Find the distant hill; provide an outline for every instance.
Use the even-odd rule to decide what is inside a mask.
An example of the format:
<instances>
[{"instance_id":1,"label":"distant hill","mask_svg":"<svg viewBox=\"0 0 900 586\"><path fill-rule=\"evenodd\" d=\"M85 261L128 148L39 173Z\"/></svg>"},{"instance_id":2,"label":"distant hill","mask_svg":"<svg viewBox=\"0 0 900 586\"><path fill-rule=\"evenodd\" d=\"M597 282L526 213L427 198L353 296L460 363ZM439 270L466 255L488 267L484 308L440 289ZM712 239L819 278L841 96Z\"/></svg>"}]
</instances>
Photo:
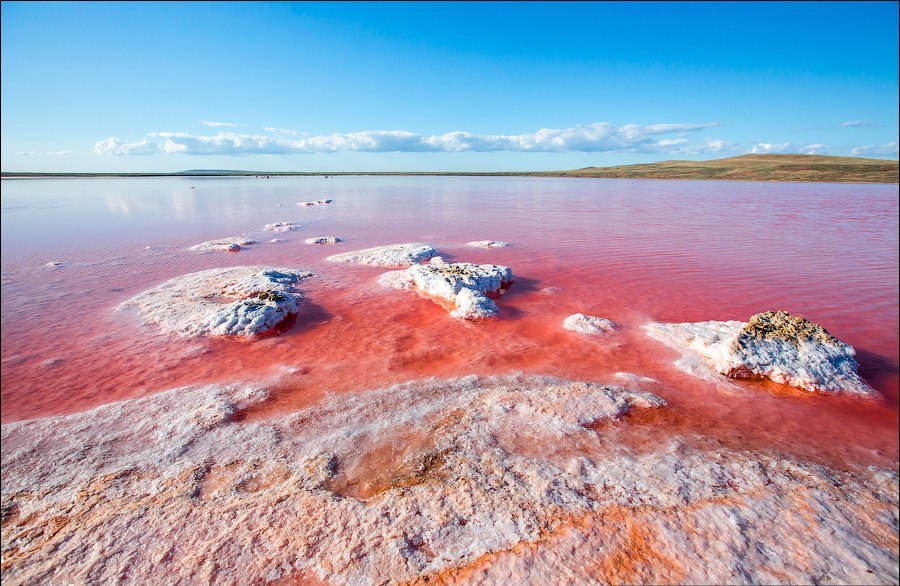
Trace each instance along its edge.
<instances>
[{"instance_id":1,"label":"distant hill","mask_svg":"<svg viewBox=\"0 0 900 586\"><path fill-rule=\"evenodd\" d=\"M761 154L757 155L745 155L722 159L705 161L665 161L654 163L607 167L590 167L557 173L558 176L621 178L688 179L742 180L753 181L802 181L868 183L898 183L898 162L878 159L812 155Z\"/></svg>"},{"instance_id":2,"label":"distant hill","mask_svg":"<svg viewBox=\"0 0 900 586\"><path fill-rule=\"evenodd\" d=\"M898 183L898 162L888 160L830 156L765 154L761 155L745 155L709 161L665 161L654 163L607 167L591 167L565 171L501 172L316 172L295 171L277 172L234 170L210 170L198 169L172 173L69 173L1 172L3 178L54 177L133 177L264 176L268 177L289 176L537 176L603 178L696 179L763 181L789 181L867 183Z\"/></svg>"}]
</instances>

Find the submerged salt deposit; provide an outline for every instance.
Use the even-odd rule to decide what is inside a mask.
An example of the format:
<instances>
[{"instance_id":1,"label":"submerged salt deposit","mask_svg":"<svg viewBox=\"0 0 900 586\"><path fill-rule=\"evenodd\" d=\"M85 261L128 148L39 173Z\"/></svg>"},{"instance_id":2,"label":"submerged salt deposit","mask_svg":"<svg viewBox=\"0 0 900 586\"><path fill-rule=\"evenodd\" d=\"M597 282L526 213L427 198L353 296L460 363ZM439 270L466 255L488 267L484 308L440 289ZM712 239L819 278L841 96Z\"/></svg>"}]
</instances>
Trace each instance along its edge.
<instances>
[{"instance_id":1,"label":"submerged salt deposit","mask_svg":"<svg viewBox=\"0 0 900 586\"><path fill-rule=\"evenodd\" d=\"M400 289L411 289L423 296L436 301L451 311L451 316L462 319L480 319L494 316L499 313L499 309L489 295L498 296L502 289L510 285L514 279L510 267L491 264L447 263L440 257L434 257L428 265L414 265L402 271L394 271L387 273L380 278L380 284Z\"/></svg>"},{"instance_id":2,"label":"submerged salt deposit","mask_svg":"<svg viewBox=\"0 0 900 586\"><path fill-rule=\"evenodd\" d=\"M317 245L331 245L339 243L343 241L340 237L332 236L319 236L315 237L307 238L305 241L306 244Z\"/></svg>"},{"instance_id":3,"label":"submerged salt deposit","mask_svg":"<svg viewBox=\"0 0 900 586\"><path fill-rule=\"evenodd\" d=\"M419 262L430 259L437 254L437 250L428 244L418 243L405 243L371 248L349 252L328 257L327 260L334 262L341 262L384 267L407 267Z\"/></svg>"},{"instance_id":4,"label":"submerged salt deposit","mask_svg":"<svg viewBox=\"0 0 900 586\"><path fill-rule=\"evenodd\" d=\"M580 313L569 315L563 322L563 328L569 330L584 334L588 334L592 335L605 333L616 328L618 324L608 319L595 316L591 316Z\"/></svg>"},{"instance_id":5,"label":"submerged salt deposit","mask_svg":"<svg viewBox=\"0 0 900 586\"><path fill-rule=\"evenodd\" d=\"M282 269L257 266L243 266L230 268L208 270L177 277L121 303L119 309L137 308L146 321L157 323L163 332L186 336L225 335L251 337L271 330L290 316L296 314L303 296L295 287L301 280L310 277L312 273L297 269Z\"/></svg>"},{"instance_id":6,"label":"submerged salt deposit","mask_svg":"<svg viewBox=\"0 0 900 586\"><path fill-rule=\"evenodd\" d=\"M234 252L239 251L244 247L257 243L253 239L242 237L229 237L229 238L207 241L190 247L189 250L196 251L223 251Z\"/></svg>"},{"instance_id":7,"label":"submerged salt deposit","mask_svg":"<svg viewBox=\"0 0 900 586\"><path fill-rule=\"evenodd\" d=\"M299 228L299 225L293 222L283 221L285 222L277 222L266 224L263 229L269 231L283 232L295 230L295 229Z\"/></svg>"},{"instance_id":8,"label":"submerged salt deposit","mask_svg":"<svg viewBox=\"0 0 900 586\"><path fill-rule=\"evenodd\" d=\"M474 241L466 243L468 246L484 248L494 248L507 247L511 245L506 242L501 241L485 240L480 241Z\"/></svg>"},{"instance_id":9,"label":"submerged salt deposit","mask_svg":"<svg viewBox=\"0 0 900 586\"><path fill-rule=\"evenodd\" d=\"M238 415L266 401L267 389L249 385L183 388L74 415L9 424L2 426L3 583L8 584L53 582L63 575L66 582L187 583L253 583L310 576L336 584L402 583L414 580L543 584L547 581L650 583L817 582L880 583L897 582L897 474L872 468L850 474L769 454L720 449L699 451L673 440L650 451L612 450L600 440L608 430L630 425L629 414L668 409L660 397L618 387L541 377L473 377L402 384L357 396L337 395L302 411L252 423Z\"/></svg>"},{"instance_id":10,"label":"submerged salt deposit","mask_svg":"<svg viewBox=\"0 0 900 586\"><path fill-rule=\"evenodd\" d=\"M731 378L768 378L776 382L793 386L809 391L836 392L871 394L876 392L859 376L853 347L836 339L820 326L802 318L780 311L755 314L749 322L719 321L673 324L651 323L644 326L650 336L689 355L675 363L689 371L693 368L692 356L699 356L714 371Z\"/></svg>"}]
</instances>

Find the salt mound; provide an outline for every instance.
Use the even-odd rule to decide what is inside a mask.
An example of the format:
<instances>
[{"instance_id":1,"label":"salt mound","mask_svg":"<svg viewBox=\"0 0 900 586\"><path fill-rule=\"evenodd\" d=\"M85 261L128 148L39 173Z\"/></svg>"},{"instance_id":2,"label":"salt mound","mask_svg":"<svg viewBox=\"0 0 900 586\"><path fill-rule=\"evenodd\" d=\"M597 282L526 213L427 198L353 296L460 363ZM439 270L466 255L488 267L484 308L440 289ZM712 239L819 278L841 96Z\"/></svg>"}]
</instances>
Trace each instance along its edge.
<instances>
[{"instance_id":1,"label":"salt mound","mask_svg":"<svg viewBox=\"0 0 900 586\"><path fill-rule=\"evenodd\" d=\"M609 319L593 316L589 316L581 313L577 313L567 317L563 323L563 328L569 330L584 334L601 334L617 328L617 324Z\"/></svg>"},{"instance_id":2,"label":"salt mound","mask_svg":"<svg viewBox=\"0 0 900 586\"><path fill-rule=\"evenodd\" d=\"M170 280L121 304L118 309L137 308L147 321L156 322L164 332L188 336L215 335L254 336L271 330L288 317L298 312L303 295L293 288L302 279L312 276L310 272L294 269L277 269L258 266L242 266L223 269L213 269L190 274Z\"/></svg>"},{"instance_id":3,"label":"salt mound","mask_svg":"<svg viewBox=\"0 0 900 586\"><path fill-rule=\"evenodd\" d=\"M255 244L255 240L242 237L230 237L230 238L208 241L190 247L189 250L196 251L226 251L233 252L240 251L245 246Z\"/></svg>"},{"instance_id":4,"label":"salt mound","mask_svg":"<svg viewBox=\"0 0 900 586\"><path fill-rule=\"evenodd\" d=\"M323 199L309 202L298 202L297 205L300 206L307 206L322 205L329 204L333 201L330 199Z\"/></svg>"},{"instance_id":5,"label":"salt mound","mask_svg":"<svg viewBox=\"0 0 900 586\"><path fill-rule=\"evenodd\" d=\"M490 248L507 247L511 245L506 242L498 241L486 240L481 241L475 241L466 243L468 246L484 248Z\"/></svg>"},{"instance_id":6,"label":"salt mound","mask_svg":"<svg viewBox=\"0 0 900 586\"><path fill-rule=\"evenodd\" d=\"M265 225L263 229L269 231L284 232L294 230L300 226L292 222L275 222Z\"/></svg>"},{"instance_id":7,"label":"salt mound","mask_svg":"<svg viewBox=\"0 0 900 586\"><path fill-rule=\"evenodd\" d=\"M327 257L327 260L334 262L342 262L384 267L407 267L424 260L427 260L437 254L436 250L428 244L414 243L406 243L372 248L335 255Z\"/></svg>"},{"instance_id":8,"label":"salt mound","mask_svg":"<svg viewBox=\"0 0 900 586\"><path fill-rule=\"evenodd\" d=\"M786 384L809 391L858 393L866 395L877 393L858 374L854 348L832 336L820 326L800 317L779 311L754 315L749 322L729 321L716 321L674 324L650 323L644 327L650 336L672 347L702 357L712 370L731 378L768 378L778 383Z\"/></svg>"},{"instance_id":9,"label":"salt mound","mask_svg":"<svg viewBox=\"0 0 900 586\"><path fill-rule=\"evenodd\" d=\"M317 245L331 245L339 243L343 241L341 238L333 236L319 236L306 239L305 242L306 244Z\"/></svg>"},{"instance_id":10,"label":"salt mound","mask_svg":"<svg viewBox=\"0 0 900 586\"><path fill-rule=\"evenodd\" d=\"M212 386L176 390L73 415L2 425L3 584L50 583L60 576L73 583L139 581L143 584L197 583L232 584L315 577L335 585L473 580L482 577L493 583L544 584L562 579L576 583L814 583L823 577L842 583L892 583L897 581L897 475L874 468L854 474L754 452L691 450L677 443L648 452L612 451L597 438L606 426L627 426L629 411L664 408L661 398L616 387L549 378L508 376L408 383L355 396L342 393L296 413L250 423L238 414L266 400L266 389L250 386Z\"/></svg>"},{"instance_id":11,"label":"salt mound","mask_svg":"<svg viewBox=\"0 0 900 586\"><path fill-rule=\"evenodd\" d=\"M510 267L490 264L478 265L470 263L445 263L441 257L434 257L429 265L414 265L402 271L393 271L381 276L380 284L400 289L413 289L421 295L437 302L452 312L450 316L463 319L478 319L495 316L499 313L499 308L487 295L497 295L514 280Z\"/></svg>"}]
</instances>

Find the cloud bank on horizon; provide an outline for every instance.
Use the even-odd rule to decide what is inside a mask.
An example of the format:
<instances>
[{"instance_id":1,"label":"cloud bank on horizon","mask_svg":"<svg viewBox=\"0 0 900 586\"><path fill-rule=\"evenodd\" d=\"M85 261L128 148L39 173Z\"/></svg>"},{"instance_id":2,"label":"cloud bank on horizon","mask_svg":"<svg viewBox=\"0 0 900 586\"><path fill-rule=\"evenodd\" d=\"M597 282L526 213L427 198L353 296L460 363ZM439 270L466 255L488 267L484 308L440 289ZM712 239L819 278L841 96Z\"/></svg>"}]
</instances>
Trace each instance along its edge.
<instances>
[{"instance_id":1,"label":"cloud bank on horizon","mask_svg":"<svg viewBox=\"0 0 900 586\"><path fill-rule=\"evenodd\" d=\"M494 135L457 131L436 135L425 135L403 130L372 130L311 136L293 130L271 127L264 128L265 134L248 134L225 132L205 136L181 132L151 132L139 141L130 142L114 137L98 141L93 148L93 153L123 156L164 154L207 155L276 155L314 153L333 153L345 151L368 152L535 152L585 152L696 153L721 151L728 145L724 140L708 139L693 144L686 135L719 125L715 122L696 124L630 124L619 126L602 122L559 129L541 129L533 133Z\"/></svg>"}]
</instances>

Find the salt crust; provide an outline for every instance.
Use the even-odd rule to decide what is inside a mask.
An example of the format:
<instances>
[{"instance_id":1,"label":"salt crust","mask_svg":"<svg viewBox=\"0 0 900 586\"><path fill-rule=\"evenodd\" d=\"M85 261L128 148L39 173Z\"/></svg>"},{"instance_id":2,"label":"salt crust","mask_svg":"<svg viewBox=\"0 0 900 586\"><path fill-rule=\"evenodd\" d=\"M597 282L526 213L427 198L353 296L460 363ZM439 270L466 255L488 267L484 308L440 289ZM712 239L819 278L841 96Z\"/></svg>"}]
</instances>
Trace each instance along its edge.
<instances>
[{"instance_id":1,"label":"salt crust","mask_svg":"<svg viewBox=\"0 0 900 586\"><path fill-rule=\"evenodd\" d=\"M499 313L499 308L487 294L497 294L514 280L510 267L491 264L478 265L470 263L447 263L440 257L434 257L428 265L415 265L401 271L393 271L385 274L378 280L382 285L400 289L412 289L425 297L444 302L451 307L451 317L463 319L481 319L494 316Z\"/></svg>"},{"instance_id":2,"label":"salt crust","mask_svg":"<svg viewBox=\"0 0 900 586\"><path fill-rule=\"evenodd\" d=\"M343 241L341 238L333 236L320 236L316 237L312 237L305 240L305 244L318 245L331 245L339 243Z\"/></svg>"},{"instance_id":3,"label":"salt crust","mask_svg":"<svg viewBox=\"0 0 900 586\"><path fill-rule=\"evenodd\" d=\"M492 248L507 247L511 245L506 242L500 241L486 240L481 241L475 241L467 243L468 246L484 248Z\"/></svg>"},{"instance_id":4,"label":"salt crust","mask_svg":"<svg viewBox=\"0 0 900 586\"><path fill-rule=\"evenodd\" d=\"M240 421L239 412L267 400L267 390L249 385L183 388L82 413L2 425L3 584L47 583L210 584L258 583L309 574L337 585L401 583L411 580L524 584L569 583L897 583L897 474L871 468L852 474L771 455L748 452L691 450L674 441L647 453L604 449L597 436L608 426L627 426L629 410L665 408L661 398L616 387L539 377L470 377L409 383L355 396L336 395L311 408L259 422ZM342 496L339 487L370 459L375 472L390 480L364 497ZM393 477L378 463L396 448L400 452L386 462L399 470ZM409 447L412 436L421 436L418 449Z\"/></svg>"},{"instance_id":5,"label":"salt crust","mask_svg":"<svg viewBox=\"0 0 900 586\"><path fill-rule=\"evenodd\" d=\"M569 315L563 322L563 328L569 330L584 334L600 334L605 333L616 328L618 324L608 319L594 316L590 316L580 313Z\"/></svg>"},{"instance_id":6,"label":"salt crust","mask_svg":"<svg viewBox=\"0 0 900 586\"><path fill-rule=\"evenodd\" d=\"M252 239L241 237L230 237L221 239L208 241L190 247L189 250L196 251L227 251L231 252L240 251L245 246L251 245L257 242Z\"/></svg>"},{"instance_id":7,"label":"salt crust","mask_svg":"<svg viewBox=\"0 0 900 586\"><path fill-rule=\"evenodd\" d=\"M208 270L177 277L122 303L118 309L137 308L148 322L156 322L163 332L185 336L226 335L251 337L270 330L289 316L298 312L303 295L294 288L300 280L310 277L312 273L297 269L282 269L259 266L243 266L230 268Z\"/></svg>"},{"instance_id":8,"label":"salt crust","mask_svg":"<svg viewBox=\"0 0 900 586\"><path fill-rule=\"evenodd\" d=\"M428 244L416 243L405 243L372 248L344 253L327 257L328 261L336 262L355 263L365 265L385 267L407 267L424 260L428 260L437 254L436 250Z\"/></svg>"},{"instance_id":9,"label":"salt crust","mask_svg":"<svg viewBox=\"0 0 900 586\"><path fill-rule=\"evenodd\" d=\"M269 231L284 232L294 230L300 227L292 222L275 222L265 225L263 229Z\"/></svg>"},{"instance_id":10,"label":"salt crust","mask_svg":"<svg viewBox=\"0 0 900 586\"><path fill-rule=\"evenodd\" d=\"M298 202L297 205L300 206L310 206L330 204L333 201L330 199L322 199L318 200L309 202Z\"/></svg>"},{"instance_id":11,"label":"salt crust","mask_svg":"<svg viewBox=\"0 0 900 586\"><path fill-rule=\"evenodd\" d=\"M642 327L651 337L685 353L675 364L690 374L703 374L703 368L698 368L698 356L707 368L732 378L768 378L778 383L789 385L813 392L849 393L867 395L878 394L858 375L854 348L842 342L826 343L812 339L788 340L775 338L765 339L746 335L744 329L747 323L738 321L710 321L706 322L672 324L650 323Z\"/></svg>"}]
</instances>

